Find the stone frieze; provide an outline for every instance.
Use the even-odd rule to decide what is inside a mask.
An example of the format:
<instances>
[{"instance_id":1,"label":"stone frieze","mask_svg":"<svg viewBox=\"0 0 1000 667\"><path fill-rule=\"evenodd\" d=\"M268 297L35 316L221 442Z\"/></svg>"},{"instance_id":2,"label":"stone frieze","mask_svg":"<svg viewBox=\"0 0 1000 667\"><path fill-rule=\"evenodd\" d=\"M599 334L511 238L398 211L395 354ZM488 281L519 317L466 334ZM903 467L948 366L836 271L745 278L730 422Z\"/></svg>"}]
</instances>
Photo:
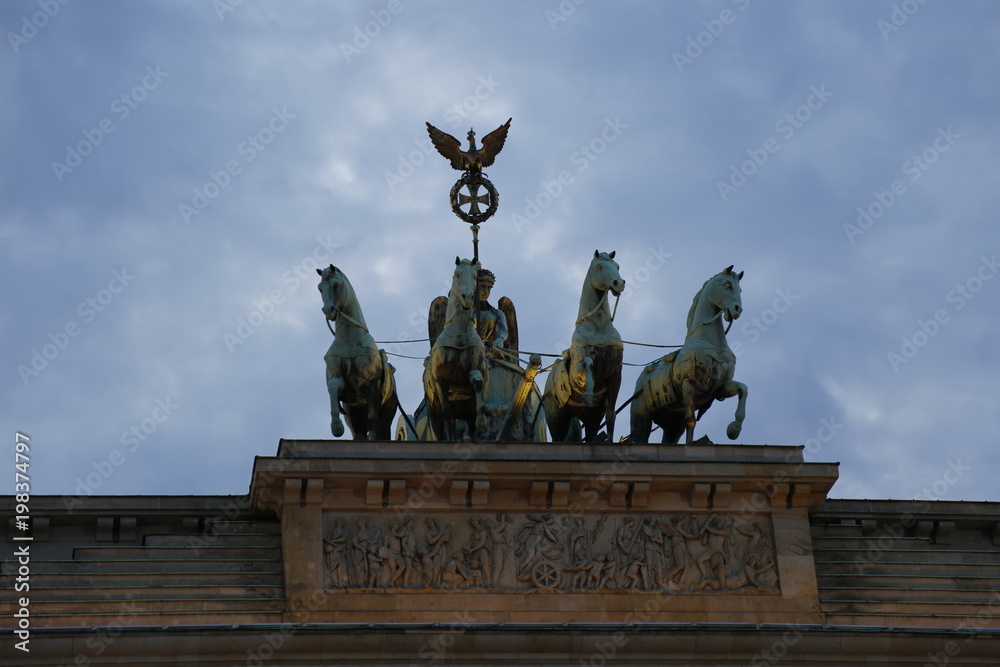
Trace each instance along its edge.
<instances>
[{"instance_id":1,"label":"stone frieze","mask_svg":"<svg viewBox=\"0 0 1000 667\"><path fill-rule=\"evenodd\" d=\"M328 512L325 516L325 535L322 546L326 565L326 586L329 592L401 592L417 590L620 592L728 593L758 595L779 594L773 531L768 517L717 513L628 514L574 515L567 513L448 513L430 514L348 513Z\"/></svg>"}]
</instances>

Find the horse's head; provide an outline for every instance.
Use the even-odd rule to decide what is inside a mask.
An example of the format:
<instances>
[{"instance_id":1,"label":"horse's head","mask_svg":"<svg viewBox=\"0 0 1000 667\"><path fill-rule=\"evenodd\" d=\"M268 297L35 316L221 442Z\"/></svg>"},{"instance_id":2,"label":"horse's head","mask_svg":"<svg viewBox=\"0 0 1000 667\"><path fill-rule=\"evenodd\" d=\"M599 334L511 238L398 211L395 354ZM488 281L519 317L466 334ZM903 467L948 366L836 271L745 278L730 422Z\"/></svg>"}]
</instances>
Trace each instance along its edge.
<instances>
[{"instance_id":1,"label":"horse's head","mask_svg":"<svg viewBox=\"0 0 1000 667\"><path fill-rule=\"evenodd\" d=\"M588 274L588 279L592 287L599 292L611 291L615 296L619 296L625 287L625 280L620 277L618 262L614 262L615 252L603 253L596 250Z\"/></svg>"},{"instance_id":2,"label":"horse's head","mask_svg":"<svg viewBox=\"0 0 1000 667\"><path fill-rule=\"evenodd\" d=\"M740 280L743 276L743 272L735 274L732 265L712 278L709 282L709 289L706 295L713 305L721 311L725 320L730 323L742 314L742 306Z\"/></svg>"},{"instance_id":3,"label":"horse's head","mask_svg":"<svg viewBox=\"0 0 1000 667\"><path fill-rule=\"evenodd\" d=\"M343 298L344 292L343 287L346 282L346 277L339 269L332 265L324 269L315 269L321 278L318 287L323 299L323 312L328 320L336 321L338 313L343 309Z\"/></svg>"},{"instance_id":4,"label":"horse's head","mask_svg":"<svg viewBox=\"0 0 1000 667\"><path fill-rule=\"evenodd\" d=\"M465 310L470 310L475 303L477 292L477 274L480 267L478 263L474 263L470 260L456 257L456 266L453 276L452 287L449 296L449 304L455 303L455 307Z\"/></svg>"}]
</instances>

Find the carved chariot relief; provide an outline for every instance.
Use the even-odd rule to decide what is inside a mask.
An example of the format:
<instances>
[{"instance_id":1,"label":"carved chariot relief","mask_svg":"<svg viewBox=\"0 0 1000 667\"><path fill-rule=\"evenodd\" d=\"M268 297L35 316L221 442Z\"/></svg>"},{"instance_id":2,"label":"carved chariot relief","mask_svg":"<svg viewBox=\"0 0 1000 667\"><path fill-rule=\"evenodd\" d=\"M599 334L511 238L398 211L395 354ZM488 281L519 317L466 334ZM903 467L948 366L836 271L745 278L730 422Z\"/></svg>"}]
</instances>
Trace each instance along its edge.
<instances>
[{"instance_id":1,"label":"carved chariot relief","mask_svg":"<svg viewBox=\"0 0 1000 667\"><path fill-rule=\"evenodd\" d=\"M772 529L768 517L744 517L731 514L697 514L689 513L630 515L512 514L500 512L493 514L445 514L425 515L362 513L350 515L327 513L323 548L326 566L325 585L329 591L496 590L591 592L635 592L780 594Z\"/></svg>"}]
</instances>

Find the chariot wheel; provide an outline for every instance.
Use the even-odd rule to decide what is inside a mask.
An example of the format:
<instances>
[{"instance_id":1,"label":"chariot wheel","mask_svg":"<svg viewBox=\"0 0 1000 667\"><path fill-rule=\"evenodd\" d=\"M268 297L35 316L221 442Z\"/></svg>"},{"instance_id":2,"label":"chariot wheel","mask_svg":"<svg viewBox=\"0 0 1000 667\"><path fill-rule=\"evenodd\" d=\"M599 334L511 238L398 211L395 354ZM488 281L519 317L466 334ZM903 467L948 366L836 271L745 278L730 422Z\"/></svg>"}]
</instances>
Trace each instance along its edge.
<instances>
[{"instance_id":1,"label":"chariot wheel","mask_svg":"<svg viewBox=\"0 0 1000 667\"><path fill-rule=\"evenodd\" d=\"M546 590L553 590L559 586L562 574L559 568L553 563L546 561L541 561L534 566L531 571L531 576L532 580L538 588Z\"/></svg>"}]
</instances>

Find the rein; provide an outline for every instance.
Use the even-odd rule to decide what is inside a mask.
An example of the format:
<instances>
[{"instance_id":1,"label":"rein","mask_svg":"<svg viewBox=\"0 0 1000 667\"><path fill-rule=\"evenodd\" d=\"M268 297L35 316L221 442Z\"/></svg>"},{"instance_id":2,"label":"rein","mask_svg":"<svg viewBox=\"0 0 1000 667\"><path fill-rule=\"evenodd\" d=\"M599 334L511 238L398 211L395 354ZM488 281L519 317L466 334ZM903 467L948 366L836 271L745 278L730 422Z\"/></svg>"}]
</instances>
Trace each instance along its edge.
<instances>
[{"instance_id":1,"label":"rein","mask_svg":"<svg viewBox=\"0 0 1000 667\"><path fill-rule=\"evenodd\" d=\"M721 317L725 311L720 309L715 315L708 320L692 328L689 334L704 326L710 324ZM735 320L730 320L727 326L724 331L724 335L728 335L729 332Z\"/></svg>"},{"instance_id":2,"label":"rein","mask_svg":"<svg viewBox=\"0 0 1000 667\"><path fill-rule=\"evenodd\" d=\"M608 294L610 290L605 290L602 297L594 308L590 311L576 320L575 326L578 326L585 321L597 313L608 300ZM611 316L611 321L613 322L615 314L617 310L618 302L620 295L616 297L616 301L614 311Z\"/></svg>"},{"instance_id":3,"label":"rein","mask_svg":"<svg viewBox=\"0 0 1000 667\"><path fill-rule=\"evenodd\" d=\"M340 317L344 318L349 323L357 327L370 334L369 330L362 324L347 314L339 308L334 308L335 318ZM328 328L335 337L337 335L330 324L331 319L327 318L326 321Z\"/></svg>"}]
</instances>

